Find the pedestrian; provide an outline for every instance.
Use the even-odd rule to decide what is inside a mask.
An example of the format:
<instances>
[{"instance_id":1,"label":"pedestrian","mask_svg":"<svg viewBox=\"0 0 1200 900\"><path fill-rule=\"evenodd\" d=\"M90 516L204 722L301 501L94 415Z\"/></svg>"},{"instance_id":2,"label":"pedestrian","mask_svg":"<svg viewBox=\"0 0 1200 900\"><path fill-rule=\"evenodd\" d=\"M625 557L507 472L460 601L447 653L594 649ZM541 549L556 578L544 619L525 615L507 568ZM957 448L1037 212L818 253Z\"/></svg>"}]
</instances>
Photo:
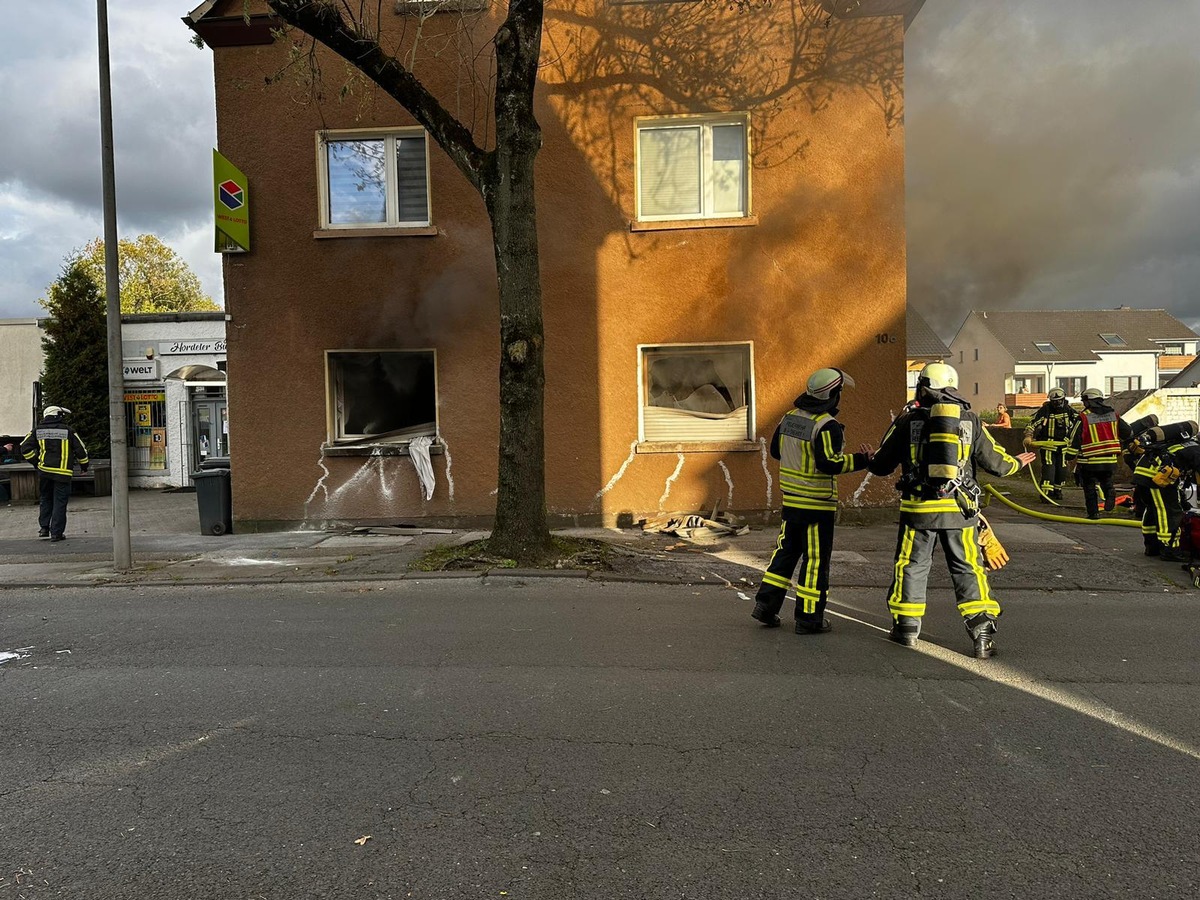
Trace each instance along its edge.
<instances>
[{"instance_id":1,"label":"pedestrian","mask_svg":"<svg viewBox=\"0 0 1200 900\"><path fill-rule=\"evenodd\" d=\"M0 464L8 464L20 462L20 457L16 445L11 441L7 441L0 448Z\"/></svg>"},{"instance_id":2,"label":"pedestrian","mask_svg":"<svg viewBox=\"0 0 1200 900\"><path fill-rule=\"evenodd\" d=\"M1078 415L1068 402L1064 389L1055 387L1048 392L1046 401L1034 414L1024 433L1024 447L1031 451L1036 445L1041 464L1041 490L1045 498L1052 500L1062 500L1062 488L1067 476L1066 448Z\"/></svg>"},{"instance_id":3,"label":"pedestrian","mask_svg":"<svg viewBox=\"0 0 1200 900\"><path fill-rule=\"evenodd\" d=\"M88 453L81 439L65 422L71 410L57 406L50 406L45 409L42 420L37 427L27 435L21 445L22 457L34 464L39 473L40 504L39 509L39 538L49 538L53 543L65 540L66 514L70 493L74 466L76 462L85 473L89 465Z\"/></svg>"},{"instance_id":4,"label":"pedestrian","mask_svg":"<svg viewBox=\"0 0 1200 900\"><path fill-rule=\"evenodd\" d=\"M1075 423L1065 452L1067 459L1074 461L1075 471L1083 488L1087 517L1094 520L1099 519L1099 491L1103 492L1105 512L1111 512L1115 507L1115 494L1112 481L1119 455L1132 438L1132 429L1105 400L1102 392L1095 388L1088 388L1081 393L1084 408Z\"/></svg>"},{"instance_id":5,"label":"pedestrian","mask_svg":"<svg viewBox=\"0 0 1200 900\"><path fill-rule=\"evenodd\" d=\"M926 365L919 375L916 402L895 418L868 467L872 474L885 476L902 467L897 489L901 492L899 529L892 582L887 600L893 623L890 639L909 647L916 645L926 607L927 584L934 546L940 544L947 561L958 609L973 644L975 658L989 658L995 651L994 634L1001 607L991 592L981 558L978 529L980 488L975 476L978 466L1000 477L1010 476L1035 460L1035 453L1025 452L1013 457L999 446L958 391L958 373L944 362Z\"/></svg>"},{"instance_id":6,"label":"pedestrian","mask_svg":"<svg viewBox=\"0 0 1200 900\"><path fill-rule=\"evenodd\" d=\"M998 403L996 407L996 420L992 427L1001 428L1012 428L1012 420L1007 408L1003 403Z\"/></svg>"},{"instance_id":7,"label":"pedestrian","mask_svg":"<svg viewBox=\"0 0 1200 900\"><path fill-rule=\"evenodd\" d=\"M758 590L752 617L768 628L780 625L779 615L788 590L794 588L796 597L795 632L800 635L828 632L831 626L824 614L827 603L830 564L838 499L837 476L866 469L872 449L864 444L858 453L844 454L844 428L836 419L843 386L854 387L854 381L839 368L822 368L809 377L805 392L794 400L794 408L784 415L773 435L769 452L780 462L779 475L783 498L782 519L777 544ZM801 563L799 583L793 581L793 574Z\"/></svg>"}]
</instances>

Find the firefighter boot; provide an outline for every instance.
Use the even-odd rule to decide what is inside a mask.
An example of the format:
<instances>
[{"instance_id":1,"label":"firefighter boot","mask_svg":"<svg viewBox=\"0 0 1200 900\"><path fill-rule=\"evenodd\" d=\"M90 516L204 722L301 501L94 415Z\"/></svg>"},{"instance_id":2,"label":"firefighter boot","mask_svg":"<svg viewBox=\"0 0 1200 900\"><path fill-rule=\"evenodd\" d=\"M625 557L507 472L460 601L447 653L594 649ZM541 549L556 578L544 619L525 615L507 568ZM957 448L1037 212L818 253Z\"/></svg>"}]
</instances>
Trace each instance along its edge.
<instances>
[{"instance_id":1,"label":"firefighter boot","mask_svg":"<svg viewBox=\"0 0 1200 900\"><path fill-rule=\"evenodd\" d=\"M768 604L758 600L751 614L752 618L762 623L765 627L770 628L779 627L781 623L779 616L772 610Z\"/></svg>"},{"instance_id":2,"label":"firefighter boot","mask_svg":"<svg viewBox=\"0 0 1200 900\"><path fill-rule=\"evenodd\" d=\"M918 642L921 625L920 618L908 616L894 616L893 626L889 636L890 640L908 647L914 647Z\"/></svg>"},{"instance_id":3,"label":"firefighter boot","mask_svg":"<svg viewBox=\"0 0 1200 900\"><path fill-rule=\"evenodd\" d=\"M978 659L986 659L991 657L995 651L994 637L996 630L996 617L989 613L981 612L964 619L967 631L974 643L974 656Z\"/></svg>"},{"instance_id":4,"label":"firefighter boot","mask_svg":"<svg viewBox=\"0 0 1200 900\"><path fill-rule=\"evenodd\" d=\"M832 626L829 620L818 614L815 616L808 616L798 615L795 620L795 634L816 634L830 631Z\"/></svg>"}]
</instances>

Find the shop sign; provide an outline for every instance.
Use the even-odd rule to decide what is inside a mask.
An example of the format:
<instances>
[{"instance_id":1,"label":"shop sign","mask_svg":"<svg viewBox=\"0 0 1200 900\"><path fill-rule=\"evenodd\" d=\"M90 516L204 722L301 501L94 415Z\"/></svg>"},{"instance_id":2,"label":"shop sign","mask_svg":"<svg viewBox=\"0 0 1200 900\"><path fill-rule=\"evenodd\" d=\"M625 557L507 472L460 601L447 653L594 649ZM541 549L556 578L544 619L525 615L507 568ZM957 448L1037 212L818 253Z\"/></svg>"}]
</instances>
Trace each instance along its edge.
<instances>
[{"instance_id":1,"label":"shop sign","mask_svg":"<svg viewBox=\"0 0 1200 900\"><path fill-rule=\"evenodd\" d=\"M215 251L219 253L235 253L249 251L250 245L248 179L240 170L214 149L213 156L215 237Z\"/></svg>"},{"instance_id":2,"label":"shop sign","mask_svg":"<svg viewBox=\"0 0 1200 900\"><path fill-rule=\"evenodd\" d=\"M159 342L158 347L158 355L189 355L222 354L226 353L226 341L222 339L210 339L208 340L185 340L170 342Z\"/></svg>"},{"instance_id":3,"label":"shop sign","mask_svg":"<svg viewBox=\"0 0 1200 900\"><path fill-rule=\"evenodd\" d=\"M152 381L158 379L157 363L152 360L140 360L136 361L123 361L123 380L128 381Z\"/></svg>"}]
</instances>

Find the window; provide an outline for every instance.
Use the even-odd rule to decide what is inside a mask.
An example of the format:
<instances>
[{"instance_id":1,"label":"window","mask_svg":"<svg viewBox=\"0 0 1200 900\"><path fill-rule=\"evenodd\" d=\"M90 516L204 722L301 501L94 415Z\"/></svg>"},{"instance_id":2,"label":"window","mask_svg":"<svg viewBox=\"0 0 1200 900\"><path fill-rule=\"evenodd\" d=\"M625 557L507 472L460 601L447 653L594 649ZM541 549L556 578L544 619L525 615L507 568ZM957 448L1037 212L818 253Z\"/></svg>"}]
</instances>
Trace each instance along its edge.
<instances>
[{"instance_id":1,"label":"window","mask_svg":"<svg viewBox=\"0 0 1200 900\"><path fill-rule=\"evenodd\" d=\"M744 217L748 215L748 161L746 120L740 117L701 119L684 117L640 121L637 125L637 218L642 221L660 221L694 219Z\"/></svg>"},{"instance_id":2,"label":"window","mask_svg":"<svg viewBox=\"0 0 1200 900\"><path fill-rule=\"evenodd\" d=\"M373 443L404 443L416 436L437 436L437 395L434 350L414 351L330 351L326 352L331 443L340 444Z\"/></svg>"},{"instance_id":3,"label":"window","mask_svg":"<svg viewBox=\"0 0 1200 900\"><path fill-rule=\"evenodd\" d=\"M1105 380L1105 392L1108 394L1124 391L1141 389L1141 376L1128 376L1124 377L1107 377Z\"/></svg>"},{"instance_id":4,"label":"window","mask_svg":"<svg viewBox=\"0 0 1200 900\"><path fill-rule=\"evenodd\" d=\"M1127 342L1118 334L1112 333L1102 333L1098 336L1109 346L1127 346Z\"/></svg>"},{"instance_id":5,"label":"window","mask_svg":"<svg viewBox=\"0 0 1200 900\"><path fill-rule=\"evenodd\" d=\"M155 386L140 391L124 392L124 400L126 413L128 457L130 474L160 474L167 469L166 446L166 399L165 389Z\"/></svg>"},{"instance_id":6,"label":"window","mask_svg":"<svg viewBox=\"0 0 1200 900\"><path fill-rule=\"evenodd\" d=\"M328 132L318 135L320 180L321 227L327 229L427 227L431 222L428 183L428 171L425 132L418 128L387 132Z\"/></svg>"},{"instance_id":7,"label":"window","mask_svg":"<svg viewBox=\"0 0 1200 900\"><path fill-rule=\"evenodd\" d=\"M640 346L641 439L646 442L753 441L752 376L751 344Z\"/></svg>"},{"instance_id":8,"label":"window","mask_svg":"<svg viewBox=\"0 0 1200 900\"><path fill-rule=\"evenodd\" d=\"M974 352L974 359L975 361L979 361L979 349L975 347Z\"/></svg>"},{"instance_id":9,"label":"window","mask_svg":"<svg viewBox=\"0 0 1200 900\"><path fill-rule=\"evenodd\" d=\"M1086 388L1086 378L1082 377L1060 377L1056 379L1056 386L1064 391L1067 397L1079 397Z\"/></svg>"},{"instance_id":10,"label":"window","mask_svg":"<svg viewBox=\"0 0 1200 900\"><path fill-rule=\"evenodd\" d=\"M1161 352L1165 355L1185 355L1184 343L1165 343L1161 345Z\"/></svg>"},{"instance_id":11,"label":"window","mask_svg":"<svg viewBox=\"0 0 1200 900\"><path fill-rule=\"evenodd\" d=\"M974 386L974 395L978 395L979 393L979 383L975 381Z\"/></svg>"},{"instance_id":12,"label":"window","mask_svg":"<svg viewBox=\"0 0 1200 900\"><path fill-rule=\"evenodd\" d=\"M958 360L960 364L964 362L964 351L960 349L959 354L959 360Z\"/></svg>"},{"instance_id":13,"label":"window","mask_svg":"<svg viewBox=\"0 0 1200 900\"><path fill-rule=\"evenodd\" d=\"M1014 393L1021 394L1039 394L1044 392L1044 376L1040 375L1018 375L1013 377Z\"/></svg>"},{"instance_id":14,"label":"window","mask_svg":"<svg viewBox=\"0 0 1200 900\"><path fill-rule=\"evenodd\" d=\"M1055 344L1051 342L1035 342L1035 348L1044 354L1057 354L1059 351Z\"/></svg>"}]
</instances>

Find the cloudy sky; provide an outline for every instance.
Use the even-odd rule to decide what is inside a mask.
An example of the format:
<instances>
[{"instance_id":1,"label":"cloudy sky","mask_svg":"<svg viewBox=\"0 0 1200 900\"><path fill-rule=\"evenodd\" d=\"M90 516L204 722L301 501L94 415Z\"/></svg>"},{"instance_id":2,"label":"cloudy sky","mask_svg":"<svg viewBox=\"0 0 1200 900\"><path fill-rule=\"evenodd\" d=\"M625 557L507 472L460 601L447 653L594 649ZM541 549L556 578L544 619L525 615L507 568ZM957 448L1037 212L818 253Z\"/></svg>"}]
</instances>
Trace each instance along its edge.
<instances>
[{"instance_id":1,"label":"cloudy sky","mask_svg":"<svg viewBox=\"0 0 1200 900\"><path fill-rule=\"evenodd\" d=\"M1200 3L1180 0L1005 0L928 0L908 35L907 109L910 299L949 337L971 307L1074 308L1117 306L1164 307L1200 328L1200 41ZM101 233L94 4L89 0L24 5L0 35L0 205L0 317L31 316L66 254ZM213 298L221 300L218 258L211 250L210 151L215 139L210 51L193 48L180 18L191 8L188 0L110 0L120 234L157 233L188 260Z\"/></svg>"}]
</instances>

